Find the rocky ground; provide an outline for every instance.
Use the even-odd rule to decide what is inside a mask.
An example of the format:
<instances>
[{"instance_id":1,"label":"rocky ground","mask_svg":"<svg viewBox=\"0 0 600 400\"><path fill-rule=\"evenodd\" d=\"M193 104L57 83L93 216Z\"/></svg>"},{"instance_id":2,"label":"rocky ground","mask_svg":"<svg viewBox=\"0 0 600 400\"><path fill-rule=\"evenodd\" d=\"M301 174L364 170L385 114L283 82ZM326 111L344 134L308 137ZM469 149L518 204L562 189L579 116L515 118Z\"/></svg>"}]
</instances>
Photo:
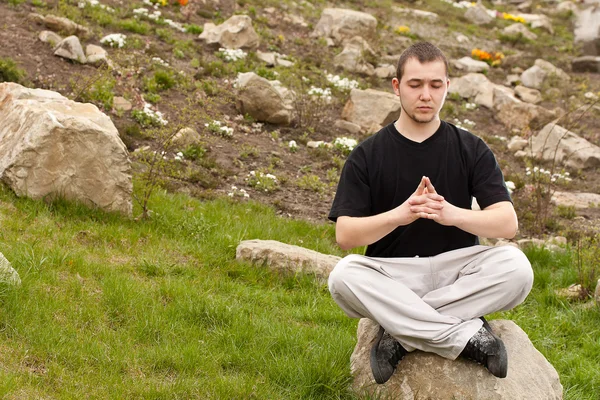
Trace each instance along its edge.
<instances>
[{"instance_id":1,"label":"rocky ground","mask_svg":"<svg viewBox=\"0 0 600 400\"><path fill-rule=\"evenodd\" d=\"M166 152L161 184L169 190L183 191L202 198L230 196L237 201L252 199L273 205L283 216L324 222L351 139L361 141L390 119L385 107L394 108L381 93L392 93L390 82L399 53L413 42L426 39L440 46L451 59L451 92L441 116L481 136L494 150L507 180L516 184L513 195L521 221L521 236L567 234L574 229L595 229L598 225L600 201L593 197L578 205L546 206L553 191L600 194L600 148L599 102L600 75L595 67L581 67L573 60L596 51L578 38L593 2L515 1L482 2L487 12L464 2L436 1L378 1L356 0L346 2L247 0L132 1L106 0L100 1L0 0L0 60L13 61L23 74L17 80L27 86L57 91L71 99L94 103L112 119L131 154L138 174L146 170L149 151ZM559 118L558 124L587 142L584 157L565 149L565 158L556 163L534 159L528 149L535 150L535 139L546 124ZM76 35L83 47L96 44L97 62L89 53L67 59L52 46L69 35ZM335 24L342 11L327 11L333 7L366 13ZM218 28L235 16L238 28L221 36ZM378 90L376 100L362 100L352 85L361 90ZM263 91L253 93L239 75L252 72L258 76L244 75ZM123 46L104 40L110 34L124 34ZM164 145L159 138L175 136L183 127L187 128L177 141ZM465 77L471 71L484 72L469 83ZM74 25L52 19L51 15L68 18ZM472 58L490 58L487 63L472 63ZM538 174L534 167L552 171L550 175ZM512 136L525 140L520 147ZM156 111L169 123L162 125ZM43 31L53 31L61 37L55 37ZM280 87L268 82L278 79ZM547 218L539 217L548 208Z\"/></svg>"}]
</instances>

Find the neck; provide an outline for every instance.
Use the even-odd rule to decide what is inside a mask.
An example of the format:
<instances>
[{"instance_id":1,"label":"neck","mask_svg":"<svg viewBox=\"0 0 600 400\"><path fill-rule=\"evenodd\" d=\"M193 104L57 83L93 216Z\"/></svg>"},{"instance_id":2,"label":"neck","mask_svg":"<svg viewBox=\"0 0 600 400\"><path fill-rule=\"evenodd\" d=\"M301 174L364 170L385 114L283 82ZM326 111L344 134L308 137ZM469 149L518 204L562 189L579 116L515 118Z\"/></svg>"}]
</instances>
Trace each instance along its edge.
<instances>
[{"instance_id":1,"label":"neck","mask_svg":"<svg viewBox=\"0 0 600 400\"><path fill-rule=\"evenodd\" d=\"M399 118L395 123L395 127L400 134L411 140L419 143L424 141L433 135L438 129L441 123L439 116L437 116L432 121L424 123L414 121L403 112L402 111Z\"/></svg>"}]
</instances>

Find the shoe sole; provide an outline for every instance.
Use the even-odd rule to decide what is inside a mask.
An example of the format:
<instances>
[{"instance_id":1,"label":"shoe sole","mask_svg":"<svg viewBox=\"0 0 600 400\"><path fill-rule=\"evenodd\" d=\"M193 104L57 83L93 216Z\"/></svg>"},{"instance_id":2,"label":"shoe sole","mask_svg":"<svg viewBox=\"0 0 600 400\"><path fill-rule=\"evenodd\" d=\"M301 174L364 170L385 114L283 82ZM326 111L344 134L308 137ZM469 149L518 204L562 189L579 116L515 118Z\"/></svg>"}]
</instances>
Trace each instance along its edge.
<instances>
[{"instance_id":1,"label":"shoe sole","mask_svg":"<svg viewBox=\"0 0 600 400\"><path fill-rule=\"evenodd\" d=\"M379 384L383 384L386 380L382 377L382 373L379 369L376 356L377 350L385 332L384 328L380 326L378 333L377 333L375 342L371 349L370 354L370 363L372 372L376 382Z\"/></svg>"},{"instance_id":2,"label":"shoe sole","mask_svg":"<svg viewBox=\"0 0 600 400\"><path fill-rule=\"evenodd\" d=\"M479 317L483 322L484 327L494 338L498 346L497 350L497 354L492 356L488 356L488 364L487 368L493 375L499 378L504 378L507 376L508 358L506 348L503 342L493 331L491 327L487 321L484 317Z\"/></svg>"}]
</instances>

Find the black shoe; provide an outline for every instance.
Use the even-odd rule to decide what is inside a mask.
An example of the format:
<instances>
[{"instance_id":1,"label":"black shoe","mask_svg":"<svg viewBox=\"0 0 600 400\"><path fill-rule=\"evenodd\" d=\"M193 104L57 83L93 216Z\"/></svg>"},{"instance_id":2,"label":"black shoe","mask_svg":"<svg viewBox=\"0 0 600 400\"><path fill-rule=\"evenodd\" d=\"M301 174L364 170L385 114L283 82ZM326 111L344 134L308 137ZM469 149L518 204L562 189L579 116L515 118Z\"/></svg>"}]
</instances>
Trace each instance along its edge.
<instances>
[{"instance_id":1,"label":"black shoe","mask_svg":"<svg viewBox=\"0 0 600 400\"><path fill-rule=\"evenodd\" d=\"M380 327L376 340L371 350L370 357L370 361L372 372L376 382L379 384L383 384L389 380L393 374L400 360L402 360L408 352L401 346L399 342L386 332L383 327Z\"/></svg>"},{"instance_id":2,"label":"black shoe","mask_svg":"<svg viewBox=\"0 0 600 400\"><path fill-rule=\"evenodd\" d=\"M460 355L461 357L473 360L483 365L495 376L499 378L505 378L507 375L508 359L505 346L501 339L493 333L488 323L482 318L484 322L484 326L470 339Z\"/></svg>"}]
</instances>

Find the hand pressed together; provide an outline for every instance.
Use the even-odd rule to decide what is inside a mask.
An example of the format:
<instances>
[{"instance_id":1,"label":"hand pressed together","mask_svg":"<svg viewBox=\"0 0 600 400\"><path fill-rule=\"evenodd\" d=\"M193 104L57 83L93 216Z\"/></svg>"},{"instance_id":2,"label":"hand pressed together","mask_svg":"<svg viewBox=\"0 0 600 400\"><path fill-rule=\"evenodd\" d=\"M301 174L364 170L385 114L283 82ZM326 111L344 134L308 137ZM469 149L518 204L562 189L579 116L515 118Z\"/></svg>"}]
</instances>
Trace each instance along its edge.
<instances>
[{"instance_id":1,"label":"hand pressed together","mask_svg":"<svg viewBox=\"0 0 600 400\"><path fill-rule=\"evenodd\" d=\"M416 191L407 201L410 211L416 216L415 220L419 218L431 219L443 225L449 226L457 224L461 210L448 202L440 195L436 191L428 177L423 177Z\"/></svg>"}]
</instances>

